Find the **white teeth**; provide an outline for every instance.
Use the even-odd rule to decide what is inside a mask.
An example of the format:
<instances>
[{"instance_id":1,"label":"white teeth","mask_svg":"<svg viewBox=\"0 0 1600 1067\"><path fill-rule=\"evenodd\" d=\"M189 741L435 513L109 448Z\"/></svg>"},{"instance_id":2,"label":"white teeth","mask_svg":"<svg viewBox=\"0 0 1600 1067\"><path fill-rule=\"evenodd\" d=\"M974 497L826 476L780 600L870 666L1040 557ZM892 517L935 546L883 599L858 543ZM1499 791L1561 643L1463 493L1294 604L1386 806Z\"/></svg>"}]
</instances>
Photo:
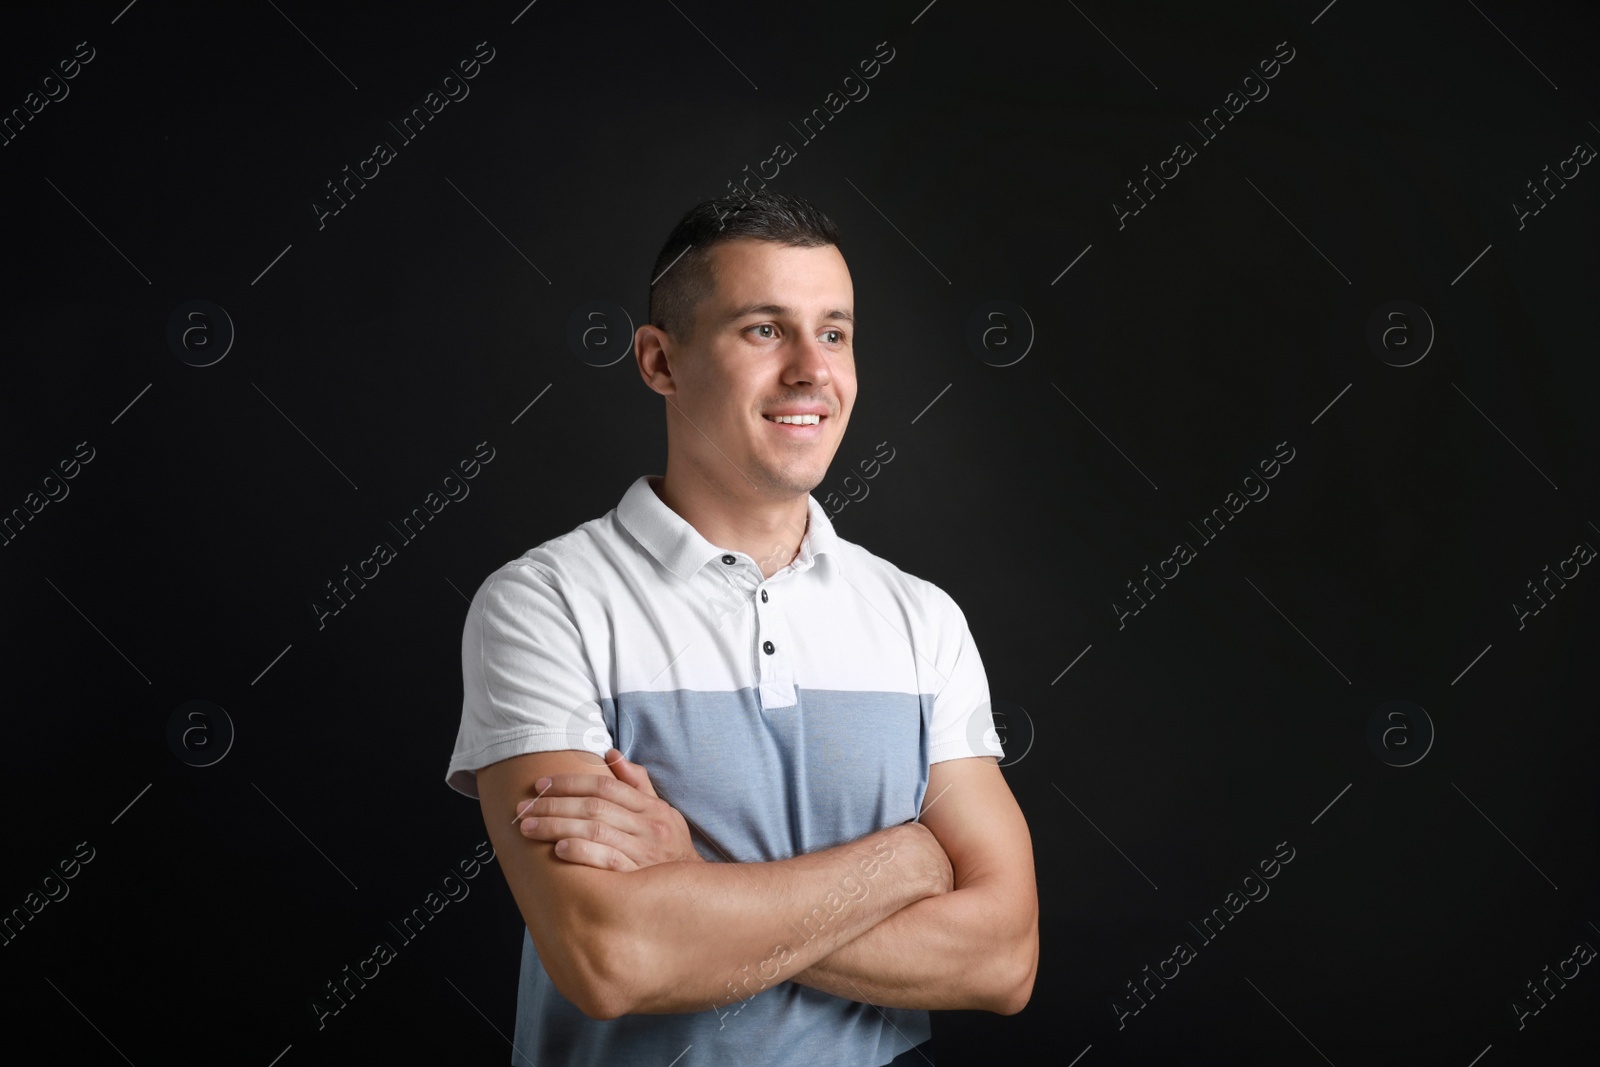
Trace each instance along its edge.
<instances>
[{"instance_id":1,"label":"white teeth","mask_svg":"<svg viewBox=\"0 0 1600 1067\"><path fill-rule=\"evenodd\" d=\"M780 423L796 425L814 425L820 423L820 415L776 416L768 415L764 418Z\"/></svg>"}]
</instances>

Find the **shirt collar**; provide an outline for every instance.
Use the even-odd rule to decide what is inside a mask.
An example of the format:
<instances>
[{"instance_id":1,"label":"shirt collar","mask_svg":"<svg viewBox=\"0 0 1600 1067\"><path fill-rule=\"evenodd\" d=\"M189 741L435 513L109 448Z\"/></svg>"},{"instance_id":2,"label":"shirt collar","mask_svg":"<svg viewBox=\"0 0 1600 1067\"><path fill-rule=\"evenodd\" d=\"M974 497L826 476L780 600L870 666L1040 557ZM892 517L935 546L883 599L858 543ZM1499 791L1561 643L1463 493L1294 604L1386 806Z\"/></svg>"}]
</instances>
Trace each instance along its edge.
<instances>
[{"instance_id":1,"label":"shirt collar","mask_svg":"<svg viewBox=\"0 0 1600 1067\"><path fill-rule=\"evenodd\" d=\"M641 475L629 486L617 509L620 522L661 564L680 579L688 580L708 562L727 554L728 550L711 544L693 526L664 503L651 486L652 479L660 480L658 475ZM827 553L833 565L838 566L840 561L837 536L825 511L813 495L807 494L808 524L793 565L797 571L810 568L817 555Z\"/></svg>"}]
</instances>

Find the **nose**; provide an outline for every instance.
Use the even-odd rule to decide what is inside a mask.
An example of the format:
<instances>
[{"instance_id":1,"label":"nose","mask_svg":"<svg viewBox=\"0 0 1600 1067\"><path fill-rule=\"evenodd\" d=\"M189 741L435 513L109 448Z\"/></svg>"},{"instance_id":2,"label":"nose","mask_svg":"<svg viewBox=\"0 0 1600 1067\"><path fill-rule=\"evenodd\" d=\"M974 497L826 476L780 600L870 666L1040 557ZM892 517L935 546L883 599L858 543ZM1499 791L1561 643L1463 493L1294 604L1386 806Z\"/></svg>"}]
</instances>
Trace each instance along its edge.
<instances>
[{"instance_id":1,"label":"nose","mask_svg":"<svg viewBox=\"0 0 1600 1067\"><path fill-rule=\"evenodd\" d=\"M832 382L834 354L816 337L800 335L792 344L784 371L785 384L824 386Z\"/></svg>"}]
</instances>

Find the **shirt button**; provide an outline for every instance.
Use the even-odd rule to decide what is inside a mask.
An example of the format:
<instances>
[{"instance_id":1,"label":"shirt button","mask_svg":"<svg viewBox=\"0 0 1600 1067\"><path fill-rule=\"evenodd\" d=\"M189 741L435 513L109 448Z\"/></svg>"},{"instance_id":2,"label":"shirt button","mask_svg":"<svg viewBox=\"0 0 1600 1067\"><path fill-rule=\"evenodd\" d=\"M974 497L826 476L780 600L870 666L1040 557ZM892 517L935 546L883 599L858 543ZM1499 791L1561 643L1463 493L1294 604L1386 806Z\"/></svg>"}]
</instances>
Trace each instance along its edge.
<instances>
[{"instance_id":1,"label":"shirt button","mask_svg":"<svg viewBox=\"0 0 1600 1067\"><path fill-rule=\"evenodd\" d=\"M761 592L761 599L763 603L767 602L768 598L767 592L764 588Z\"/></svg>"},{"instance_id":2,"label":"shirt button","mask_svg":"<svg viewBox=\"0 0 1600 1067\"><path fill-rule=\"evenodd\" d=\"M727 565L733 565L736 561L736 557L731 554L726 554L721 557L722 562Z\"/></svg>"},{"instance_id":3,"label":"shirt button","mask_svg":"<svg viewBox=\"0 0 1600 1067\"><path fill-rule=\"evenodd\" d=\"M763 651L769 655L774 653L775 647L772 642L769 640L763 643Z\"/></svg>"}]
</instances>

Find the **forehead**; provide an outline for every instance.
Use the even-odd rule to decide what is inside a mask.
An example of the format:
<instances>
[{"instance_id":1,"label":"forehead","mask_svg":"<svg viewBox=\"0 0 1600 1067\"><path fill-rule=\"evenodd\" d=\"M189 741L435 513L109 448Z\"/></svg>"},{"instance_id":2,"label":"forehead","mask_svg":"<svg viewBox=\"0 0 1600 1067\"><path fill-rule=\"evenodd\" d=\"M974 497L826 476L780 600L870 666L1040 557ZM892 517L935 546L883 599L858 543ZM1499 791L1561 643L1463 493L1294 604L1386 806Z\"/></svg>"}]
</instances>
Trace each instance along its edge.
<instances>
[{"instance_id":1,"label":"forehead","mask_svg":"<svg viewBox=\"0 0 1600 1067\"><path fill-rule=\"evenodd\" d=\"M831 310L852 311L854 289L843 256L835 245L800 247L752 238L735 238L712 247L714 290L711 300L724 312L747 306L764 305L787 307L807 316Z\"/></svg>"}]
</instances>

